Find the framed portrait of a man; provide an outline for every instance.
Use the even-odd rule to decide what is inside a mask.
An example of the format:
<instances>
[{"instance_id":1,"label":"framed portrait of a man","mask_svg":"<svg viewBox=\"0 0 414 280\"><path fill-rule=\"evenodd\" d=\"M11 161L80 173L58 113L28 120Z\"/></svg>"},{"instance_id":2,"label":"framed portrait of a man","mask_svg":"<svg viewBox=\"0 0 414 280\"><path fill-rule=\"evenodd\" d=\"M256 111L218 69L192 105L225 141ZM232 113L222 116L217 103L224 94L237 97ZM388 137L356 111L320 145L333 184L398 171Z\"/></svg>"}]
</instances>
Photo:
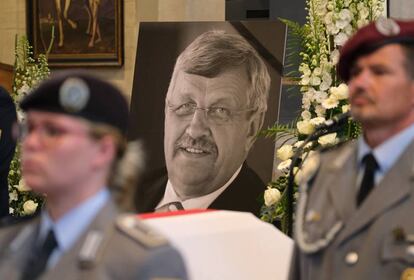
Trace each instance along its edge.
<instances>
[{"instance_id":1,"label":"framed portrait of a man","mask_svg":"<svg viewBox=\"0 0 414 280\"><path fill-rule=\"evenodd\" d=\"M50 66L68 67L81 66L122 66L123 62L123 0L27 0L27 27L29 39L33 47L33 51L35 56L42 53L48 53L48 61Z\"/></svg>"},{"instance_id":2,"label":"framed portrait of a man","mask_svg":"<svg viewBox=\"0 0 414 280\"><path fill-rule=\"evenodd\" d=\"M253 22L145 22L140 24L131 106L131 116L129 130L129 139L142 139L147 156L147 171L138 185L134 203L138 212L147 212L177 209L208 208L244 211L259 215L262 195L272 176L274 148L274 140L257 137L259 131L274 124L278 118L286 27L279 21Z\"/></svg>"}]
</instances>

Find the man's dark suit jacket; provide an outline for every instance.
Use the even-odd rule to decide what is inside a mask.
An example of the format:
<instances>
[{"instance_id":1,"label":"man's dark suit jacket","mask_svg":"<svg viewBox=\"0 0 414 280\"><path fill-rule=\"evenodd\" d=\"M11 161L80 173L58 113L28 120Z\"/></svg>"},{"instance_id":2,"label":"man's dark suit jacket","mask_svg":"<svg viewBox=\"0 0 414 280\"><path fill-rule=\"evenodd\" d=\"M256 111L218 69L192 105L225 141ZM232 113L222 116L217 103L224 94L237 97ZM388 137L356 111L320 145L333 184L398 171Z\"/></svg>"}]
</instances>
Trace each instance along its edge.
<instances>
[{"instance_id":1,"label":"man's dark suit jacket","mask_svg":"<svg viewBox=\"0 0 414 280\"><path fill-rule=\"evenodd\" d=\"M259 217L262 203L262 197L265 190L265 185L256 173L244 163L239 174L235 179L212 203L208 208L212 209L229 210L250 212ZM163 197L168 179L168 175L165 167L155 171L145 177L138 186L134 200L136 211L140 213L153 212Z\"/></svg>"},{"instance_id":2,"label":"man's dark suit jacket","mask_svg":"<svg viewBox=\"0 0 414 280\"><path fill-rule=\"evenodd\" d=\"M8 200L8 181L7 179L9 171L11 161L13 158L16 144L13 138L11 133L13 124L17 119L15 106L11 97L4 88L0 87L0 128L1 132L0 139L0 218L7 216L9 211Z\"/></svg>"}]
</instances>

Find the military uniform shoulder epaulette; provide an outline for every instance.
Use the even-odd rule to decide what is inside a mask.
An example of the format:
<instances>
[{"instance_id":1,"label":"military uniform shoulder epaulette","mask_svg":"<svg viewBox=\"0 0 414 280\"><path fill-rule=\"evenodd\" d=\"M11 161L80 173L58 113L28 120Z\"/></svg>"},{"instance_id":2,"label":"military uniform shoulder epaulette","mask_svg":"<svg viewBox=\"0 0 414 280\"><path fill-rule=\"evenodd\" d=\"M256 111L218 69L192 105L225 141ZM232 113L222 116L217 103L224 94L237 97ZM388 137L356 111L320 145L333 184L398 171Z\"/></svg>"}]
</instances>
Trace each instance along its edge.
<instances>
[{"instance_id":1,"label":"military uniform shoulder epaulette","mask_svg":"<svg viewBox=\"0 0 414 280\"><path fill-rule=\"evenodd\" d=\"M137 218L136 214L121 214L116 220L116 228L129 237L138 242L142 245L148 248L153 248L162 246L168 243L167 239L155 230L146 225L141 221Z\"/></svg>"},{"instance_id":2,"label":"military uniform shoulder epaulette","mask_svg":"<svg viewBox=\"0 0 414 280\"><path fill-rule=\"evenodd\" d=\"M20 217L7 216L0 219L0 228L9 227L11 226L23 224L23 223L31 220L38 216L37 212L35 215L31 215Z\"/></svg>"},{"instance_id":3,"label":"military uniform shoulder epaulette","mask_svg":"<svg viewBox=\"0 0 414 280\"><path fill-rule=\"evenodd\" d=\"M296 184L301 185L312 180L315 176L319 167L320 163L320 154L317 152L312 152L302 163L302 165L299 172L297 172L295 176L295 180Z\"/></svg>"}]
</instances>

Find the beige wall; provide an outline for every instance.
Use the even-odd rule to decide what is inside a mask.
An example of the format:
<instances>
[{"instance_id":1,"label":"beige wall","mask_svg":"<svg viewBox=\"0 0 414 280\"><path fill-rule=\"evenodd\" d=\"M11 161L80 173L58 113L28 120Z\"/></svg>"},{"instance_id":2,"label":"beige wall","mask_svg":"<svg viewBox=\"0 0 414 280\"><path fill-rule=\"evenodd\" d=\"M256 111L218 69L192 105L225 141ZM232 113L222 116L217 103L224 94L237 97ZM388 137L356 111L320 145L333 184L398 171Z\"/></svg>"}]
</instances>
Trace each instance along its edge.
<instances>
[{"instance_id":1,"label":"beige wall","mask_svg":"<svg viewBox=\"0 0 414 280\"><path fill-rule=\"evenodd\" d=\"M132 90L133 77L138 33L139 21L187 21L224 20L225 16L225 0L124 0L124 26L125 30L124 37L125 62L123 68L92 68L90 71L101 77L112 82L122 89L129 98ZM24 34L26 29L25 21L26 17L25 4L26 0L0 0L0 36L1 40L0 47L0 62L8 64L13 64L14 60L14 39L16 34Z\"/></svg>"},{"instance_id":2,"label":"beige wall","mask_svg":"<svg viewBox=\"0 0 414 280\"><path fill-rule=\"evenodd\" d=\"M25 34L26 18L25 8L25 4L26 0L18 0L10 1L0 1L0 42L0 62L8 64L14 64L14 49L15 39L16 33L20 35Z\"/></svg>"},{"instance_id":3,"label":"beige wall","mask_svg":"<svg viewBox=\"0 0 414 280\"><path fill-rule=\"evenodd\" d=\"M414 1L410 0L388 0L388 2L390 6L390 16L400 19L408 19L410 20L414 19Z\"/></svg>"},{"instance_id":4,"label":"beige wall","mask_svg":"<svg viewBox=\"0 0 414 280\"><path fill-rule=\"evenodd\" d=\"M158 0L158 20L161 21L219 21L225 19L225 0Z\"/></svg>"}]
</instances>

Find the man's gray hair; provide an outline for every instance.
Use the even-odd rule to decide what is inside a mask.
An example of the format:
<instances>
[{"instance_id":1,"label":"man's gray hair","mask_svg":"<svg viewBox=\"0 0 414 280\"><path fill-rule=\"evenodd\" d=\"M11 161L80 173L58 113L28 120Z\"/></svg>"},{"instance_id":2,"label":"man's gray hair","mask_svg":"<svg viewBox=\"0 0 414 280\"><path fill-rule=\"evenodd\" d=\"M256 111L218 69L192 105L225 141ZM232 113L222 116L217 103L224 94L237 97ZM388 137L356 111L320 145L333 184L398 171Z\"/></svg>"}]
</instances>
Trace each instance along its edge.
<instances>
[{"instance_id":1,"label":"man's gray hair","mask_svg":"<svg viewBox=\"0 0 414 280\"><path fill-rule=\"evenodd\" d=\"M248 96L249 107L256 109L260 112L266 112L270 86L270 77L266 65L255 49L240 35L229 34L224 31L208 31L197 37L180 55L177 59L170 85L169 92L172 90L177 73L181 70L187 73L211 78L216 76L222 72L231 68L243 65L245 66L251 87Z\"/></svg>"}]
</instances>

